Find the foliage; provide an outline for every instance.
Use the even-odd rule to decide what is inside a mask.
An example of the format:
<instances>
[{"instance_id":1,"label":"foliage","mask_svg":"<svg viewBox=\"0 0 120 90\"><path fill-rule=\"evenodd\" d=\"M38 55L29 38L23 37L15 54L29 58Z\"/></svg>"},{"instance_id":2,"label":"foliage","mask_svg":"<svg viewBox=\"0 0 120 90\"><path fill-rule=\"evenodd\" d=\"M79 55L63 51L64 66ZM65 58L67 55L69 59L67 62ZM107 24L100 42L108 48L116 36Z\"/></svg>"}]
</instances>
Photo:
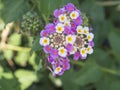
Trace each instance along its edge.
<instances>
[{"instance_id":1,"label":"foliage","mask_svg":"<svg viewBox=\"0 0 120 90\"><path fill-rule=\"evenodd\" d=\"M0 90L48 90L46 89L53 90L120 90L120 40L120 19L119 15L120 11L120 2L115 0L114 1L104 0L0 0ZM72 69L64 73L64 75L60 77L52 77L50 71L46 70L45 63L45 55L42 50L41 46L39 44L39 37L40 39L39 33L43 28L45 24L51 21L52 14L54 9L61 7L70 2L75 4L77 8L78 8L88 16L89 16L90 21L95 37L95 43L94 54L88 57L87 61L79 61L77 62L71 59L72 63L71 62ZM32 10L36 12L40 17L40 23L41 29L35 34L31 36L25 33L19 34L20 30L20 22L22 18L27 12ZM3 36L3 33L8 30L4 26L8 27L8 23L13 23L12 27L8 31L8 36L5 32L6 37Z\"/></svg>"}]
</instances>

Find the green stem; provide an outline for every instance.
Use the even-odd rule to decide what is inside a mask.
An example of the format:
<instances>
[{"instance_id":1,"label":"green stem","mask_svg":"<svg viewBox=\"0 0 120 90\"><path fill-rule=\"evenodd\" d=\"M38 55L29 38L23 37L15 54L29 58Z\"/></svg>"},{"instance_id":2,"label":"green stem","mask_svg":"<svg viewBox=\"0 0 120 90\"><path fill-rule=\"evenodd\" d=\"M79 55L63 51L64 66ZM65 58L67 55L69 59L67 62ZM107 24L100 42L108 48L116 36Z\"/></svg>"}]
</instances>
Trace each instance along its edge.
<instances>
[{"instance_id":1,"label":"green stem","mask_svg":"<svg viewBox=\"0 0 120 90\"><path fill-rule=\"evenodd\" d=\"M16 46L8 44L5 44L5 49L17 51L26 51L28 52L32 49L30 48L24 47ZM1 43L0 46L0 50L2 50L3 49Z\"/></svg>"},{"instance_id":2,"label":"green stem","mask_svg":"<svg viewBox=\"0 0 120 90\"><path fill-rule=\"evenodd\" d=\"M120 1L97 1L96 4L103 6L109 6L120 5Z\"/></svg>"}]
</instances>

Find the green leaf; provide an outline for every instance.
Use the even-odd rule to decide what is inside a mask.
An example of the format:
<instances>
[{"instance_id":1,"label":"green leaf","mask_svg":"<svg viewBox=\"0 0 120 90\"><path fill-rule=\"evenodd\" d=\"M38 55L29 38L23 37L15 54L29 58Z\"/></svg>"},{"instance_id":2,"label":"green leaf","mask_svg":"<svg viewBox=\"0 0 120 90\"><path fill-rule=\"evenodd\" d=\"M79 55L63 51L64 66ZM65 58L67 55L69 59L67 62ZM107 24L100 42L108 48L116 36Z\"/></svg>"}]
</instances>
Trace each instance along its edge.
<instances>
[{"instance_id":1,"label":"green leaf","mask_svg":"<svg viewBox=\"0 0 120 90\"><path fill-rule=\"evenodd\" d=\"M33 53L28 62L29 62L30 65L32 65L32 67L36 70L38 66L38 64L36 62L36 56L38 56L34 53Z\"/></svg>"},{"instance_id":2,"label":"green leaf","mask_svg":"<svg viewBox=\"0 0 120 90\"><path fill-rule=\"evenodd\" d=\"M101 49L97 49L99 48L95 49L94 54L93 55L95 56L93 56L96 61L97 64L102 66L105 67L109 68L114 66L114 62L112 58L110 57L108 53Z\"/></svg>"},{"instance_id":3,"label":"green leaf","mask_svg":"<svg viewBox=\"0 0 120 90\"><path fill-rule=\"evenodd\" d=\"M0 90L21 90L19 83L15 77L14 77L12 73L8 72L10 73L0 73L0 77L1 76L0 79ZM1 74L2 74L3 75L1 75Z\"/></svg>"},{"instance_id":4,"label":"green leaf","mask_svg":"<svg viewBox=\"0 0 120 90\"><path fill-rule=\"evenodd\" d=\"M95 21L100 22L98 21L103 21L105 17L104 14L104 12L103 7L99 6L96 4L95 4L94 0L88 1L90 0L87 0L83 2L80 7L81 11L82 11L88 14L90 18L94 20Z\"/></svg>"},{"instance_id":5,"label":"green leaf","mask_svg":"<svg viewBox=\"0 0 120 90\"><path fill-rule=\"evenodd\" d=\"M21 44L21 38L22 36L20 34L14 33L9 37L9 39L8 43L14 45L16 45L17 46Z\"/></svg>"},{"instance_id":6,"label":"green leaf","mask_svg":"<svg viewBox=\"0 0 120 90\"><path fill-rule=\"evenodd\" d=\"M79 85L84 86L90 83L94 83L101 79L102 75L102 72L100 70L98 65L90 60L89 61L81 70L80 69L79 76L76 77L75 83ZM91 61L91 62L90 63L90 61Z\"/></svg>"},{"instance_id":7,"label":"green leaf","mask_svg":"<svg viewBox=\"0 0 120 90\"><path fill-rule=\"evenodd\" d=\"M40 51L42 49L42 45L41 47L39 43L40 40L40 36L36 36L34 41L33 42L32 51Z\"/></svg>"},{"instance_id":8,"label":"green leaf","mask_svg":"<svg viewBox=\"0 0 120 90\"><path fill-rule=\"evenodd\" d=\"M20 51L22 52L18 52L17 56L15 57L15 61L18 65L25 66L29 58L29 54L30 56L29 52L24 52Z\"/></svg>"},{"instance_id":9,"label":"green leaf","mask_svg":"<svg viewBox=\"0 0 120 90\"><path fill-rule=\"evenodd\" d=\"M120 59L120 54L119 56L120 52L120 47L119 49L120 44L119 39L120 41L120 32L117 32L111 31L110 35L109 33L109 38L110 46L112 47L113 53L118 59L119 61Z\"/></svg>"},{"instance_id":10,"label":"green leaf","mask_svg":"<svg viewBox=\"0 0 120 90\"><path fill-rule=\"evenodd\" d=\"M27 10L28 12L29 6L27 0L18 0L20 1L16 0L3 0L4 8L0 11L2 19L6 22L4 23L9 23L9 22L17 20L21 18L22 14L24 14Z\"/></svg>"},{"instance_id":11,"label":"green leaf","mask_svg":"<svg viewBox=\"0 0 120 90\"><path fill-rule=\"evenodd\" d=\"M21 87L23 90L24 90L29 87L32 83L37 81L37 77L35 73L34 72L29 70L23 70L25 69L22 70L21 68L19 71L18 69L15 73L16 78L17 76L19 83L20 81Z\"/></svg>"},{"instance_id":12,"label":"green leaf","mask_svg":"<svg viewBox=\"0 0 120 90\"><path fill-rule=\"evenodd\" d=\"M103 78L95 84L96 89L99 90L120 90L120 84L119 86L120 82L119 77L113 76L106 74L104 74Z\"/></svg>"},{"instance_id":13,"label":"green leaf","mask_svg":"<svg viewBox=\"0 0 120 90\"><path fill-rule=\"evenodd\" d=\"M14 54L12 50L5 50L4 52L4 56L7 60L11 60Z\"/></svg>"},{"instance_id":14,"label":"green leaf","mask_svg":"<svg viewBox=\"0 0 120 90\"><path fill-rule=\"evenodd\" d=\"M70 70L66 72L65 72L61 78L63 85L63 89L66 90L79 90L79 86L75 83L74 82L76 78L76 76L78 73L74 71L72 69Z\"/></svg>"}]
</instances>

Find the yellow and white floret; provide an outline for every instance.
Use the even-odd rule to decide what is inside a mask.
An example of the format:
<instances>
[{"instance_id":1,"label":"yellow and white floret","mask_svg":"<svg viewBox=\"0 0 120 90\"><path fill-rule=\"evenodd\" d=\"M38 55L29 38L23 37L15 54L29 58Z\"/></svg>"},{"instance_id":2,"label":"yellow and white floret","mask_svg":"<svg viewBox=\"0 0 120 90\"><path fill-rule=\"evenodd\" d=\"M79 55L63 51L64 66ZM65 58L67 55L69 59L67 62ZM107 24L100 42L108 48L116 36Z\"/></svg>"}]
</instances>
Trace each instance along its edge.
<instances>
[{"instance_id":1,"label":"yellow and white floret","mask_svg":"<svg viewBox=\"0 0 120 90\"><path fill-rule=\"evenodd\" d=\"M81 48L80 51L81 56L83 57L87 57L87 52L85 48Z\"/></svg>"},{"instance_id":2,"label":"yellow and white floret","mask_svg":"<svg viewBox=\"0 0 120 90\"><path fill-rule=\"evenodd\" d=\"M59 74L61 72L62 68L61 67L57 67L54 71L55 74Z\"/></svg>"},{"instance_id":3,"label":"yellow and white floret","mask_svg":"<svg viewBox=\"0 0 120 90\"><path fill-rule=\"evenodd\" d=\"M70 14L70 18L73 19L77 19L79 15L80 14L76 11L72 11Z\"/></svg>"},{"instance_id":4,"label":"yellow and white floret","mask_svg":"<svg viewBox=\"0 0 120 90\"><path fill-rule=\"evenodd\" d=\"M73 44L75 42L76 38L76 36L74 35L67 35L66 38L66 43Z\"/></svg>"},{"instance_id":5,"label":"yellow and white floret","mask_svg":"<svg viewBox=\"0 0 120 90\"><path fill-rule=\"evenodd\" d=\"M46 37L42 37L41 39L40 37L40 44L43 46L49 45L50 43L50 39Z\"/></svg>"},{"instance_id":6,"label":"yellow and white floret","mask_svg":"<svg viewBox=\"0 0 120 90\"><path fill-rule=\"evenodd\" d=\"M62 57L66 57L67 55L67 51L64 47L60 47L58 50L58 55L60 55Z\"/></svg>"},{"instance_id":7,"label":"yellow and white floret","mask_svg":"<svg viewBox=\"0 0 120 90\"><path fill-rule=\"evenodd\" d=\"M90 33L89 32L89 28L88 27L84 27L83 29L83 33L86 34Z\"/></svg>"},{"instance_id":8,"label":"yellow and white floret","mask_svg":"<svg viewBox=\"0 0 120 90\"><path fill-rule=\"evenodd\" d=\"M93 52L93 48L90 46L89 45L86 49L86 50L88 54L92 54Z\"/></svg>"},{"instance_id":9,"label":"yellow and white floret","mask_svg":"<svg viewBox=\"0 0 120 90\"><path fill-rule=\"evenodd\" d=\"M64 25L62 23L58 23L55 28L56 28L56 32L58 33L62 33L64 30Z\"/></svg>"},{"instance_id":10,"label":"yellow and white floret","mask_svg":"<svg viewBox=\"0 0 120 90\"><path fill-rule=\"evenodd\" d=\"M61 16L60 14L58 18L60 22L64 22L68 19L67 18L65 14L61 14Z\"/></svg>"},{"instance_id":11,"label":"yellow and white floret","mask_svg":"<svg viewBox=\"0 0 120 90\"><path fill-rule=\"evenodd\" d=\"M82 34L84 30L82 26L77 26L77 28L76 29L78 34Z\"/></svg>"},{"instance_id":12,"label":"yellow and white floret","mask_svg":"<svg viewBox=\"0 0 120 90\"><path fill-rule=\"evenodd\" d=\"M64 22L64 26L71 26L70 21L68 20Z\"/></svg>"},{"instance_id":13,"label":"yellow and white floret","mask_svg":"<svg viewBox=\"0 0 120 90\"><path fill-rule=\"evenodd\" d=\"M94 34L92 33L88 33L87 36L88 41L92 41L94 37Z\"/></svg>"}]
</instances>

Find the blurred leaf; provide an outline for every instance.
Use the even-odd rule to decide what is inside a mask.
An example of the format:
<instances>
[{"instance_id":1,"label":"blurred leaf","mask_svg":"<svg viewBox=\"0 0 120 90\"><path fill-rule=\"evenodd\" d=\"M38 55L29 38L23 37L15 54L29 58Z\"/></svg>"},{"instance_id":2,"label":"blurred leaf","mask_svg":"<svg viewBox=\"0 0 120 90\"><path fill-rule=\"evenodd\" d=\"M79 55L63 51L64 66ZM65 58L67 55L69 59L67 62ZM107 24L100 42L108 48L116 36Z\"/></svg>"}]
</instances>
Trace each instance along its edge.
<instances>
[{"instance_id":1,"label":"blurred leaf","mask_svg":"<svg viewBox=\"0 0 120 90\"><path fill-rule=\"evenodd\" d=\"M78 4L78 0L73 0L75 1L71 0L35 0L36 5L37 4L39 11L43 14L48 17L48 16L52 15L53 11L58 8L61 8L68 3L72 2L76 5L80 5Z\"/></svg>"},{"instance_id":2,"label":"blurred leaf","mask_svg":"<svg viewBox=\"0 0 120 90\"><path fill-rule=\"evenodd\" d=\"M103 21L99 23L98 22L94 22L93 31L95 35L95 43L97 47L98 45L98 47L102 45L105 40L108 36L110 32L113 28L113 26L111 22L109 21Z\"/></svg>"},{"instance_id":3,"label":"blurred leaf","mask_svg":"<svg viewBox=\"0 0 120 90\"><path fill-rule=\"evenodd\" d=\"M86 63L86 64L80 71L79 76L76 77L75 83L79 85L84 86L90 83L94 83L101 79L102 75L102 73L99 68L99 66L95 63L91 61L88 62L90 63Z\"/></svg>"},{"instance_id":4,"label":"blurred leaf","mask_svg":"<svg viewBox=\"0 0 120 90\"><path fill-rule=\"evenodd\" d=\"M27 10L28 12L29 6L27 0L18 0L20 1L16 0L3 0L4 7L1 11L0 9L2 19L6 22L4 23L8 23L12 21L15 21L21 18L22 14L24 14Z\"/></svg>"},{"instance_id":5,"label":"blurred leaf","mask_svg":"<svg viewBox=\"0 0 120 90\"><path fill-rule=\"evenodd\" d=\"M14 54L12 50L5 50L4 52L4 56L7 60L11 60L13 56L13 54Z\"/></svg>"},{"instance_id":6,"label":"blurred leaf","mask_svg":"<svg viewBox=\"0 0 120 90\"><path fill-rule=\"evenodd\" d=\"M101 21L103 21L105 17L104 16L104 12L103 7L96 5L94 1L96 0L90 0L92 1L87 0L83 2L80 6L81 11L82 11L88 14L91 19L98 22Z\"/></svg>"},{"instance_id":7,"label":"blurred leaf","mask_svg":"<svg viewBox=\"0 0 120 90\"><path fill-rule=\"evenodd\" d=\"M76 78L75 76L77 76L75 75L79 73L75 72L71 69L71 70L68 71L64 73L64 74L61 78L63 85L63 90L79 90L79 86L75 83L74 82Z\"/></svg>"},{"instance_id":8,"label":"blurred leaf","mask_svg":"<svg viewBox=\"0 0 120 90\"><path fill-rule=\"evenodd\" d=\"M16 33L13 33L9 38L9 42L7 43L18 46L19 45L21 44L21 35Z\"/></svg>"},{"instance_id":9,"label":"blurred leaf","mask_svg":"<svg viewBox=\"0 0 120 90\"><path fill-rule=\"evenodd\" d=\"M41 36L36 36L34 41L33 42L32 50L35 51L40 51L42 49L42 45L41 47L39 43L40 37Z\"/></svg>"},{"instance_id":10,"label":"blurred leaf","mask_svg":"<svg viewBox=\"0 0 120 90\"><path fill-rule=\"evenodd\" d=\"M109 35L109 41L113 51L114 55L120 60L120 54L119 56L120 52L120 47L119 49L120 44L119 39L120 41L120 32L116 32L118 33L111 31L111 33Z\"/></svg>"},{"instance_id":11,"label":"blurred leaf","mask_svg":"<svg viewBox=\"0 0 120 90\"><path fill-rule=\"evenodd\" d=\"M29 52L18 52L17 56L15 57L15 61L18 65L25 66L29 58Z\"/></svg>"},{"instance_id":12,"label":"blurred leaf","mask_svg":"<svg viewBox=\"0 0 120 90\"><path fill-rule=\"evenodd\" d=\"M4 29L5 25L5 24L1 18L0 19L0 31Z\"/></svg>"},{"instance_id":13,"label":"blurred leaf","mask_svg":"<svg viewBox=\"0 0 120 90\"><path fill-rule=\"evenodd\" d=\"M0 75L1 76L1 74L2 74L2 77L1 77L0 77L0 85L0 90L21 90L19 84L19 83L16 78L11 74L13 73L8 72L10 73L5 73L0 73Z\"/></svg>"},{"instance_id":14,"label":"blurred leaf","mask_svg":"<svg viewBox=\"0 0 120 90\"><path fill-rule=\"evenodd\" d=\"M108 75L105 74L103 78L95 84L97 90L120 90L120 84L119 86L120 82L119 77L111 76L107 74Z\"/></svg>"},{"instance_id":15,"label":"blurred leaf","mask_svg":"<svg viewBox=\"0 0 120 90\"><path fill-rule=\"evenodd\" d=\"M36 70L38 66L36 62L35 63L36 59L36 55L37 54L33 53L28 62L29 62L29 65L30 63L35 70Z\"/></svg>"},{"instance_id":16,"label":"blurred leaf","mask_svg":"<svg viewBox=\"0 0 120 90\"><path fill-rule=\"evenodd\" d=\"M105 52L104 50L100 49L97 48L94 52L93 56L94 54L94 57L95 61L96 59L97 64L98 64L104 67L109 67L107 68L113 67L115 62L114 62L107 52L108 51Z\"/></svg>"},{"instance_id":17,"label":"blurred leaf","mask_svg":"<svg viewBox=\"0 0 120 90\"><path fill-rule=\"evenodd\" d=\"M34 72L29 70L23 70L25 69L22 70L21 68L19 71L18 69L15 73L15 75L18 79L21 84L21 88L24 90L30 86L33 82L37 81L37 77L35 73Z\"/></svg>"}]
</instances>

